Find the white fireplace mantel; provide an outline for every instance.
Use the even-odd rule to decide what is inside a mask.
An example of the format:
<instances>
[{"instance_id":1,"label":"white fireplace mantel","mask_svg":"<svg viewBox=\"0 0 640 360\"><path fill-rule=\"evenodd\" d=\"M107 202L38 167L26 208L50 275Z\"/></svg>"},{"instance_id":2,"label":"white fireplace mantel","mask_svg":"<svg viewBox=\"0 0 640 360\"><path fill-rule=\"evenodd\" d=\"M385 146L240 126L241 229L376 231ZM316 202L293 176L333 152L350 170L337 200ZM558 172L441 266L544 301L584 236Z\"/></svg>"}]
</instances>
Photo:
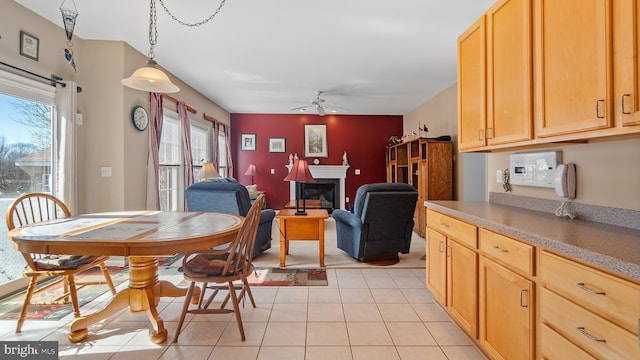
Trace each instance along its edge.
<instances>
[{"instance_id":1,"label":"white fireplace mantel","mask_svg":"<svg viewBox=\"0 0 640 360\"><path fill-rule=\"evenodd\" d=\"M347 170L350 165L309 165L309 169L312 176L316 179L339 179L340 201L340 209L345 209L345 196L346 192L345 183ZM295 194L296 182L291 181L290 184L290 200L295 200ZM285 165L290 173L293 164L288 165Z\"/></svg>"}]
</instances>

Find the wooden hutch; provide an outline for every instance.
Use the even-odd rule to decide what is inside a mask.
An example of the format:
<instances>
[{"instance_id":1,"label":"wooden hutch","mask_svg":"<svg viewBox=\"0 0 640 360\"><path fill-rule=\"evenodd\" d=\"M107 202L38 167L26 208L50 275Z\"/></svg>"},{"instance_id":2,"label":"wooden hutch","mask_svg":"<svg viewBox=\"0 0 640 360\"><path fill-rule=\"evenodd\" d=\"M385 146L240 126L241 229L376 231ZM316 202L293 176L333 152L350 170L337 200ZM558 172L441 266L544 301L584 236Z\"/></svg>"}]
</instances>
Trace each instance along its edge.
<instances>
[{"instance_id":1,"label":"wooden hutch","mask_svg":"<svg viewBox=\"0 0 640 360\"><path fill-rule=\"evenodd\" d=\"M426 210L423 201L432 200L453 200L453 150L451 141L439 141L428 138L418 138L395 145L387 147L386 159L387 183L401 182L413 185L418 191L418 198L416 206L414 222L414 229L421 237L425 237L426 231Z\"/></svg>"}]
</instances>

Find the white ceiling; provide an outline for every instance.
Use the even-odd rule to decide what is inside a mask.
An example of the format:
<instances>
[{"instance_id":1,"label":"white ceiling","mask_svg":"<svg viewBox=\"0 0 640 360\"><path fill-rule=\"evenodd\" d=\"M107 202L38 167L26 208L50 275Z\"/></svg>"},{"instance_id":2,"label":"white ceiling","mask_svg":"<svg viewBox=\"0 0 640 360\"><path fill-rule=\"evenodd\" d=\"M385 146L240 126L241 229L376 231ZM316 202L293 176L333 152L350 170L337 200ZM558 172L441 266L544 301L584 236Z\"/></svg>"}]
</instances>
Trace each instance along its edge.
<instances>
[{"instance_id":1,"label":"white ceiling","mask_svg":"<svg viewBox=\"0 0 640 360\"><path fill-rule=\"evenodd\" d=\"M404 115L456 81L457 37L491 6L494 0L229 0L211 22L198 27L181 26L169 17L157 0L158 42L155 59L159 64L231 113L295 113L292 109L311 102L319 90L324 91L323 97L329 104L348 110L348 114ZM123 40L144 54L148 53L149 2L140 0L75 0L79 15L74 35L86 39ZM168 9L184 22L198 22L210 16L220 4L220 0L163 0ZM62 27L59 1L15 0L19 3ZM73 0L66 0L67 7Z\"/></svg>"}]
</instances>

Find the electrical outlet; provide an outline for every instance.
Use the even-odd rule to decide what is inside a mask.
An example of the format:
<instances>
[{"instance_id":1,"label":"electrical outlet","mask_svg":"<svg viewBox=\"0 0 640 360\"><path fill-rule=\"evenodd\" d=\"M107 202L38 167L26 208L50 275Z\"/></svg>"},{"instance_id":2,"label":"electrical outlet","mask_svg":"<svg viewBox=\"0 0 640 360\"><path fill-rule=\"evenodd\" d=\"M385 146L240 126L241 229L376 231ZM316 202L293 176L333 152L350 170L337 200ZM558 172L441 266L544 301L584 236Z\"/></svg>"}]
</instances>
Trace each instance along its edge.
<instances>
[{"instance_id":1,"label":"electrical outlet","mask_svg":"<svg viewBox=\"0 0 640 360\"><path fill-rule=\"evenodd\" d=\"M349 198L349 197L346 197L345 200L348 204L350 199Z\"/></svg>"},{"instance_id":2,"label":"electrical outlet","mask_svg":"<svg viewBox=\"0 0 640 360\"><path fill-rule=\"evenodd\" d=\"M356 174L354 175L360 175L361 174L361 170L359 169L355 169L354 173Z\"/></svg>"},{"instance_id":3,"label":"electrical outlet","mask_svg":"<svg viewBox=\"0 0 640 360\"><path fill-rule=\"evenodd\" d=\"M496 182L498 183L502 183L503 181L502 176L503 178L503 171L501 170L496 170Z\"/></svg>"},{"instance_id":4,"label":"electrical outlet","mask_svg":"<svg viewBox=\"0 0 640 360\"><path fill-rule=\"evenodd\" d=\"M270 172L273 176L275 173L275 169L271 169Z\"/></svg>"}]
</instances>

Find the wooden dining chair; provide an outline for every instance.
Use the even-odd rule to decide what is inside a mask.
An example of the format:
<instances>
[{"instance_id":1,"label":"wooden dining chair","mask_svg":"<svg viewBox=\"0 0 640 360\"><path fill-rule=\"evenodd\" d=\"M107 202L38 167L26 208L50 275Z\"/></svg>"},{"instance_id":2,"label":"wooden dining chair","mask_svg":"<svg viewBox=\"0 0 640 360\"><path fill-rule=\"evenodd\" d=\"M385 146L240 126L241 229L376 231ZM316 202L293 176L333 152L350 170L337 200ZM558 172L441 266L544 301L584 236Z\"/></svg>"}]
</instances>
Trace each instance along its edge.
<instances>
[{"instance_id":1,"label":"wooden dining chair","mask_svg":"<svg viewBox=\"0 0 640 360\"><path fill-rule=\"evenodd\" d=\"M112 295L117 293L105 263L109 256L55 255L28 253L22 252L27 264L23 273L25 277L30 277L30 281L26 292L22 309L16 328L16 333L21 332L21 328L26 318L29 305L48 305L52 304L61 305L72 304L75 318L80 316L79 306L77 296L77 290L88 285L108 284ZM6 212L6 223L9 230L40 222L66 218L70 216L70 212L67 206L57 198L51 195L43 193L31 193L22 196L13 201ZM47 300L32 302L33 295L49 288L62 282L63 294L52 300ZM88 281L76 282L74 275L99 266L106 281ZM42 287L37 287L39 277L47 277L58 278L54 281L46 282Z\"/></svg>"},{"instance_id":2,"label":"wooden dining chair","mask_svg":"<svg viewBox=\"0 0 640 360\"><path fill-rule=\"evenodd\" d=\"M209 314L234 313L242 340L246 340L239 308L239 304L246 294L249 298L254 309L256 305L247 278L255 271L252 262L252 254L260 218L260 213L265 201L265 195L260 195L250 208L235 239L223 248L210 249L193 253L186 253L183 259L182 269L185 280L190 281L189 289L186 295L182 311L173 342L177 341L183 325L186 314ZM189 309L196 284L201 284L201 295L196 308ZM227 290L226 296L222 301L219 307L209 308L212 302L221 290ZM204 295L207 290L214 290L208 298ZM232 304L232 309L225 308L230 299Z\"/></svg>"}]
</instances>

